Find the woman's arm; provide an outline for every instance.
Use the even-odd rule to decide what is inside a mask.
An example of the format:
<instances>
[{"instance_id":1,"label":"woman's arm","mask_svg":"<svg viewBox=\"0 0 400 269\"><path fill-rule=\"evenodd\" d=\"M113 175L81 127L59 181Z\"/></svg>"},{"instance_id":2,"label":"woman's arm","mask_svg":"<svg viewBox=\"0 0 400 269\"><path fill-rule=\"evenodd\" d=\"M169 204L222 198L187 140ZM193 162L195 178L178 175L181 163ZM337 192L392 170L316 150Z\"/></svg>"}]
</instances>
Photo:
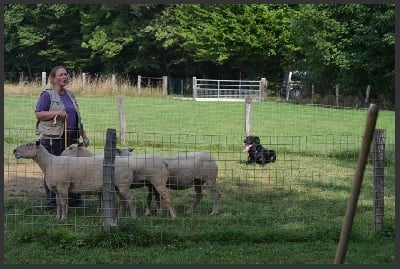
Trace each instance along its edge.
<instances>
[{"instance_id":1,"label":"woman's arm","mask_svg":"<svg viewBox=\"0 0 400 269\"><path fill-rule=\"evenodd\" d=\"M37 111L39 112L35 112L35 117L36 115L37 120L50 120L54 119L55 116L62 117L67 117L67 113L64 111Z\"/></svg>"}]
</instances>

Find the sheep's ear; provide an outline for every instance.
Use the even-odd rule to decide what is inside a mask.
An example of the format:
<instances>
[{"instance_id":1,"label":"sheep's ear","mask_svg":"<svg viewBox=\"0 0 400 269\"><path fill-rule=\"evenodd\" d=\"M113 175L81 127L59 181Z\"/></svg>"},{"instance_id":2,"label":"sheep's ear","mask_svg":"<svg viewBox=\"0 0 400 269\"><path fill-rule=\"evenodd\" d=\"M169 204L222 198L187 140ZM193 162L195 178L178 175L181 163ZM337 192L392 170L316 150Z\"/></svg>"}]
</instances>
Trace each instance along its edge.
<instances>
[{"instance_id":1,"label":"sheep's ear","mask_svg":"<svg viewBox=\"0 0 400 269\"><path fill-rule=\"evenodd\" d=\"M39 146L40 145L40 141L38 139L36 142L36 146Z\"/></svg>"}]
</instances>

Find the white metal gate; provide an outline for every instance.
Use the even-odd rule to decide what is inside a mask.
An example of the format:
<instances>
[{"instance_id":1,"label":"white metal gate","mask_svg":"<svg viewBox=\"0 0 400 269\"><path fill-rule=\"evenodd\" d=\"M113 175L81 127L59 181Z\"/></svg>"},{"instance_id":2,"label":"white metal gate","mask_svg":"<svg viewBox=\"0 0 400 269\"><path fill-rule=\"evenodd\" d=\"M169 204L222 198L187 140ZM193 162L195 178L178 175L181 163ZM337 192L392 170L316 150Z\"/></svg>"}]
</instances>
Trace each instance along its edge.
<instances>
[{"instance_id":1,"label":"white metal gate","mask_svg":"<svg viewBox=\"0 0 400 269\"><path fill-rule=\"evenodd\" d=\"M251 97L257 100L262 100L263 85L264 83L266 88L266 81L264 78L259 81L241 80L226 80L204 79L198 79L195 77L193 77L193 100L203 100L236 101L241 101L248 97Z\"/></svg>"}]
</instances>

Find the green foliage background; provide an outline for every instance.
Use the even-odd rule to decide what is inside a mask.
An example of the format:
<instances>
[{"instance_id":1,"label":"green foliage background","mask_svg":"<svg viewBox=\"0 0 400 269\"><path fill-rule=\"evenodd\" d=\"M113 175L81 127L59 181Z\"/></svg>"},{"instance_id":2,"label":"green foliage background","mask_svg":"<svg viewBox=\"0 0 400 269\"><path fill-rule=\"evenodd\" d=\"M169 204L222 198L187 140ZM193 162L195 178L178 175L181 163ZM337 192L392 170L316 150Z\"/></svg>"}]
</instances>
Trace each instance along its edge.
<instances>
[{"instance_id":1,"label":"green foliage background","mask_svg":"<svg viewBox=\"0 0 400 269\"><path fill-rule=\"evenodd\" d=\"M342 93L346 95L363 96L367 85L371 85L371 99L394 102L394 66L395 4L178 4L6 4L4 10L5 72L19 72L36 73L50 70L54 65L64 64L70 71L96 73L143 74L151 76L202 77L224 79L237 79L241 77L255 79L266 77L271 83L281 83L284 72L291 70L310 71L317 93L325 94L333 89L335 84L340 84Z\"/></svg>"}]
</instances>

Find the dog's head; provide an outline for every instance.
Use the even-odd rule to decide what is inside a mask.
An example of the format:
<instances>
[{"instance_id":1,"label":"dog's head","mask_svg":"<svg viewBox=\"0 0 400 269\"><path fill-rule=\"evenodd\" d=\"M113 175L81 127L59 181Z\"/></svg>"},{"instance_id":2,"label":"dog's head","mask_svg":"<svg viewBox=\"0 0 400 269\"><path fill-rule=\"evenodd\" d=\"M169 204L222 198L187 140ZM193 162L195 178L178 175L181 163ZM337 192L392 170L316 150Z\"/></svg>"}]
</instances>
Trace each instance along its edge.
<instances>
[{"instance_id":1,"label":"dog's head","mask_svg":"<svg viewBox=\"0 0 400 269\"><path fill-rule=\"evenodd\" d=\"M244 139L245 147L243 151L246 152L247 152L255 145L261 144L260 143L260 138L257 136L248 136Z\"/></svg>"}]
</instances>

